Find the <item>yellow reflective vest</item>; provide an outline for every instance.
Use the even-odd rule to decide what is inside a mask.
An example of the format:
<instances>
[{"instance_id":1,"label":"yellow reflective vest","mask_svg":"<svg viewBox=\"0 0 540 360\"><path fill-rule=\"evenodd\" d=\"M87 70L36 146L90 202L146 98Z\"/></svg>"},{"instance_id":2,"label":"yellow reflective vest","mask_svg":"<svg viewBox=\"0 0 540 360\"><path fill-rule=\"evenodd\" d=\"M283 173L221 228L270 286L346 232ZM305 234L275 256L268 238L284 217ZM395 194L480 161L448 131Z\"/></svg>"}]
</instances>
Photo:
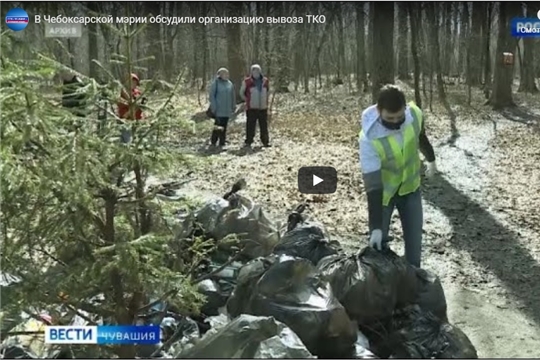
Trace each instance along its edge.
<instances>
[{"instance_id":1,"label":"yellow reflective vest","mask_svg":"<svg viewBox=\"0 0 540 360\"><path fill-rule=\"evenodd\" d=\"M413 122L405 126L403 130L403 149L399 144L395 137L391 135L386 137L371 140L374 147L378 153L381 160L381 168L383 187L383 205L387 206L393 196L397 193L401 196L406 195L415 191L420 187L420 175L421 161L419 155L419 137L422 126L423 119L421 109L414 102L410 102L409 105L413 118ZM362 136L362 130L359 135Z\"/></svg>"}]
</instances>

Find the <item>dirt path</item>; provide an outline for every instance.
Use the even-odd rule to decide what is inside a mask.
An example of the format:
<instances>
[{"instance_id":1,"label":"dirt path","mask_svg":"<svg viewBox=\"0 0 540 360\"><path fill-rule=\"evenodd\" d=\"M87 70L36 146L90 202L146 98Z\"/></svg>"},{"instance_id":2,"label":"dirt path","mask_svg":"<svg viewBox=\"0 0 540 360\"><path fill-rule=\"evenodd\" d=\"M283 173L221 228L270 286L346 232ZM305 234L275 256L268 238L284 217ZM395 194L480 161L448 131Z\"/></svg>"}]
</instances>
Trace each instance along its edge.
<instances>
[{"instance_id":1,"label":"dirt path","mask_svg":"<svg viewBox=\"0 0 540 360\"><path fill-rule=\"evenodd\" d=\"M462 328L476 346L480 357L540 357L540 218L537 211L540 206L540 150L540 134L532 133L530 126L506 120L503 116L483 110L478 112L456 108L459 135L454 143L448 143L449 126L447 117L432 115L428 128L434 140L440 173L436 178L425 182L423 187L425 216L423 266L437 273L442 279L448 299L450 321ZM332 105L314 110L300 98L292 99L271 127L275 146L246 156L237 150L243 139L243 125L232 125L229 138L232 146L227 152L211 156L211 163L196 173L196 180L188 186L221 194L240 176L245 177L248 183L247 194L263 205L275 219L285 220L285 214L302 200L310 203L310 214L327 226L328 230L347 248L353 250L366 245L367 216L363 188L359 173L357 155L358 109L367 104L357 104L354 99L325 94L315 101ZM300 166L323 165L336 167L339 175L339 185L336 194L323 196L305 196L297 192L296 173ZM400 239L399 220L395 215L391 232ZM403 253L402 241L396 241L390 246L399 253ZM202 139L183 146L200 147ZM337 115L336 106L342 108Z\"/></svg>"}]
</instances>

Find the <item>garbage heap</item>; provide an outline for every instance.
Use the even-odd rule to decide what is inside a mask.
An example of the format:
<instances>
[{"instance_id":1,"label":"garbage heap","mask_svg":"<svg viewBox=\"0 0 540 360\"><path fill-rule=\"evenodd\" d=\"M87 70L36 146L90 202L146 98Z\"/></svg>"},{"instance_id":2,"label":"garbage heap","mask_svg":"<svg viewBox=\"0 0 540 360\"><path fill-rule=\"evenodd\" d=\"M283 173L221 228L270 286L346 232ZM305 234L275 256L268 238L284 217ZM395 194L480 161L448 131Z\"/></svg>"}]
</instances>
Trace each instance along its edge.
<instances>
[{"instance_id":1,"label":"garbage heap","mask_svg":"<svg viewBox=\"0 0 540 360\"><path fill-rule=\"evenodd\" d=\"M286 225L282 227L270 220L260 206L237 192L245 185L237 182L232 190L220 198L210 200L194 214L182 217L181 229L175 241L180 241L187 233L204 229L204 236L217 242L217 251L199 273L207 276L197 284L199 292L207 297L200 314L188 317L167 311L164 302L155 302L151 308L159 317L146 316L143 322L162 324L162 343L157 346L140 346L138 358L407 358L477 358L476 350L464 333L448 322L445 295L439 279L431 272L413 267L389 249L378 251L368 247L355 254L346 254L337 241L331 241L323 226L306 218L303 204L289 214ZM54 357L50 355L34 356L29 349L7 337L3 342L0 353L3 358L23 358Z\"/></svg>"},{"instance_id":2,"label":"garbage heap","mask_svg":"<svg viewBox=\"0 0 540 360\"><path fill-rule=\"evenodd\" d=\"M232 233L238 236L238 247L245 257L200 284L200 291L208 297L204 312L211 316L219 314L231 321L218 330L212 331L191 348L175 354L176 358L300 358L477 358L476 350L464 333L448 322L445 294L438 277L427 270L415 268L389 249L378 251L368 247L355 254L346 254L337 241L330 241L327 233L322 225L306 219L304 205L299 206L289 214L286 225L281 229L268 218L260 207L247 198L232 191L223 198L208 202L197 214L198 221L218 243ZM230 292L230 283L234 283L234 291Z\"/></svg>"}]
</instances>

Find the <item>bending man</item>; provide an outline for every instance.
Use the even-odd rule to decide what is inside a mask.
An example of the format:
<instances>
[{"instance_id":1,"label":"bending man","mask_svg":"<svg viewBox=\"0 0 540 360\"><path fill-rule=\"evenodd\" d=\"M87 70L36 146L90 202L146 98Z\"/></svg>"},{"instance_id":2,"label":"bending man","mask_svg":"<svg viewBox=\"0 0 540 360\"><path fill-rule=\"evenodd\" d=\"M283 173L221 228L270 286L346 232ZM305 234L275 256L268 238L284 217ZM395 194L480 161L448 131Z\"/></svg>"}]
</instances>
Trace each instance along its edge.
<instances>
[{"instance_id":1,"label":"bending man","mask_svg":"<svg viewBox=\"0 0 540 360\"><path fill-rule=\"evenodd\" d=\"M405 256L408 262L420 268L421 259L423 216L422 201L420 187L420 173L421 163L419 155L419 149L428 162L426 174L430 178L436 171L434 150L425 133L422 110L412 102L407 105L404 93L395 85L386 85L381 89L377 104L366 108L362 114L362 129L359 140L361 166L368 203L370 238L370 246L381 250L388 235L389 227L393 211L397 207L400 217L405 245Z\"/></svg>"}]
</instances>

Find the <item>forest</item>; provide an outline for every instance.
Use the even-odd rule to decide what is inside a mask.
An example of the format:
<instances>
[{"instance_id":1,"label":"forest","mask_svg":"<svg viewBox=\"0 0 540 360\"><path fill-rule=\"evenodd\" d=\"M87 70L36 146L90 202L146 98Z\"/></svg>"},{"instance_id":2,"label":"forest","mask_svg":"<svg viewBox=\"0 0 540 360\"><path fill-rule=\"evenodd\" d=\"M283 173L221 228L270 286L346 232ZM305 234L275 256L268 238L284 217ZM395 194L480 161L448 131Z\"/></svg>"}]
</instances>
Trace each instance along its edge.
<instances>
[{"instance_id":1,"label":"forest","mask_svg":"<svg viewBox=\"0 0 540 360\"><path fill-rule=\"evenodd\" d=\"M133 324L157 304L166 301L173 312L196 318L207 300L196 286L238 260L241 251L217 262L213 256L223 248L196 226L186 228L194 213L212 197L224 195L238 179L243 179L242 193L258 205L279 229L299 203L307 204L310 213L349 254L367 246L368 222L366 195L357 157L361 110L375 103L382 85L397 84L424 112L426 131L434 146L438 172L434 178L422 180L424 217L422 266L438 276L446 294L449 319L466 333L481 357L539 357L540 336L540 216L536 210L540 205L540 37L512 37L511 20L520 17L534 18L540 9L538 2L356 2L1 2L2 17L12 8L22 7L31 19L25 29L17 32L1 27L0 110L2 251L1 255L2 337L39 333L34 329L18 329L22 312L35 319L45 312L62 324L77 316L88 324L107 318L118 324ZM237 107L228 127L228 149L217 153L207 150L214 124L205 114L212 84L219 68L228 68L236 94L253 64L259 64L270 83L268 124L272 148L256 146L250 154L242 150L246 129L245 105L237 94ZM48 37L45 16L75 16L229 18L233 17L304 18L300 23L193 22L173 25L161 23L88 23L77 37ZM296 174L301 166L333 166L340 177L336 193L328 195L306 195L298 192ZM131 73L137 75L146 103L129 98L129 107L141 106L146 120L127 124L119 122L116 105ZM85 105L83 117L62 108L62 81L66 73L82 79ZM96 347L72 346L68 357L133 358L138 350L134 346ZM393 251L404 252L400 222L395 215L391 226ZM127 126L135 136L129 145L119 146L118 135ZM324 22L307 21L307 15L324 15ZM40 348L31 350L40 357L53 356Z\"/></svg>"}]
</instances>

